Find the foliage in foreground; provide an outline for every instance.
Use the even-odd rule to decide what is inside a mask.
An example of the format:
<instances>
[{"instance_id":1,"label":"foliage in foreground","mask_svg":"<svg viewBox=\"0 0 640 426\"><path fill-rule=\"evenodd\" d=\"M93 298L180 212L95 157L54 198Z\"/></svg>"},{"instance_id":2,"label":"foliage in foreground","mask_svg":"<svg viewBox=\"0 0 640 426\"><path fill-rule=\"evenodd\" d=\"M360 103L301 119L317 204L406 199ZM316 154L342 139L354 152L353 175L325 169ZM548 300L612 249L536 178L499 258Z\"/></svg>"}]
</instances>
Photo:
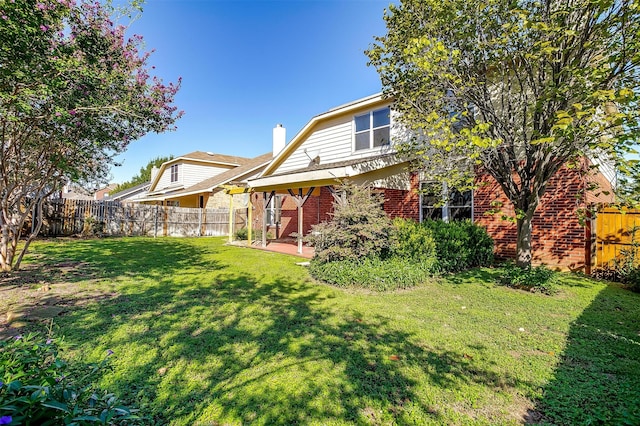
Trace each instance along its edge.
<instances>
[{"instance_id":1,"label":"foliage in foreground","mask_svg":"<svg viewBox=\"0 0 640 426\"><path fill-rule=\"evenodd\" d=\"M29 334L24 336L19 335L8 340L0 341L0 415L6 424L43 425L82 425L99 424L104 425L127 424L138 424L141 419L132 410L120 404L116 396L95 386L94 382L109 370L109 354L101 363L85 366L73 365L62 359L56 339L50 338L46 339L37 334Z\"/></svg>"}]
</instances>

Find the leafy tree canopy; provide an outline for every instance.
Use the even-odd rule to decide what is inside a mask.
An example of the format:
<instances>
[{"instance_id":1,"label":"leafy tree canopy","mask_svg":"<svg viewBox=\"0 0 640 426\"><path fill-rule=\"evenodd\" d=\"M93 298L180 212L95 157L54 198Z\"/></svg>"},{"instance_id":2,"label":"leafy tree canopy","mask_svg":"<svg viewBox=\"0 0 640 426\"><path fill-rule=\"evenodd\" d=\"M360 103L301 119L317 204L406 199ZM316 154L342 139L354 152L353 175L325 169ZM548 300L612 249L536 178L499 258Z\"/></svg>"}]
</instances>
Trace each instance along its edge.
<instances>
[{"instance_id":1,"label":"leafy tree canopy","mask_svg":"<svg viewBox=\"0 0 640 426\"><path fill-rule=\"evenodd\" d=\"M625 154L631 150L638 136L638 97L640 93L638 66L640 62L640 10L637 0L488 0L477 2L462 0L403 0L399 6L391 5L385 15L387 34L378 38L367 54L381 76L385 94L394 99L399 120L412 136L398 145L400 153L414 158L417 166L428 174L459 188L471 186L478 166L495 178L515 207L517 228L517 263L526 267L531 262L531 220L551 177L564 166L578 165L585 156L614 163L623 171L626 167Z\"/></svg>"},{"instance_id":2,"label":"leafy tree canopy","mask_svg":"<svg viewBox=\"0 0 640 426\"><path fill-rule=\"evenodd\" d=\"M113 9L109 3L67 0L5 0L0 2L0 154L0 199L2 240L0 246L0 263L3 270L10 270L13 265L16 244L30 210L39 206L43 198L67 182L97 181L107 176L113 157L124 150L130 142L148 133L171 130L181 114L172 103L181 83L165 85L160 79L150 76L149 55L141 50L142 36L126 36L126 26L112 22Z\"/></svg>"}]
</instances>

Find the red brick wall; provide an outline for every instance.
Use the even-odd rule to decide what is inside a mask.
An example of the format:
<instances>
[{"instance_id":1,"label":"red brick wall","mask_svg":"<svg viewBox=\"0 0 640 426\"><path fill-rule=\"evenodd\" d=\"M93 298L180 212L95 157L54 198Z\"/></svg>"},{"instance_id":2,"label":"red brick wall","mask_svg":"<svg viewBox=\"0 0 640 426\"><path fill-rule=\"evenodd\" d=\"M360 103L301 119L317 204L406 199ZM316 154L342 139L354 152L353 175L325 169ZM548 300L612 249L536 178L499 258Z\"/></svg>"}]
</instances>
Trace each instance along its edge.
<instances>
[{"instance_id":1,"label":"red brick wall","mask_svg":"<svg viewBox=\"0 0 640 426\"><path fill-rule=\"evenodd\" d=\"M392 218L399 217L419 219L419 194L414 190L381 189L384 196L384 211ZM319 196L310 196L304 205L303 211L303 231L305 235L311 230L311 226L331 219L331 214L333 207L333 196L327 187L321 187ZM298 214L296 205L292 196L284 193L282 206L280 225L267 227L273 236L280 239L288 238L293 233L298 233ZM262 213L263 193L254 193L252 197L254 208L254 229L261 229L262 223ZM412 176L412 182L416 189L418 186L418 176Z\"/></svg>"},{"instance_id":2,"label":"red brick wall","mask_svg":"<svg viewBox=\"0 0 640 426\"><path fill-rule=\"evenodd\" d=\"M585 264L587 231L580 223L578 210L586 207L588 203L596 199L586 191L588 180L596 179L610 189L606 179L600 174L587 178L574 169L562 168L551 180L534 216L533 223L533 263L574 270L582 270ZM515 217L513 205L505 196L497 182L489 175L481 175L478 179L480 186L474 193L474 221L485 227L496 243L496 256L500 258L515 258L516 242L516 228L514 222L502 219L503 214L510 218ZM600 199L603 201L611 199L612 195L606 196L601 194ZM500 209L501 213L490 214L490 209ZM491 203L502 203L500 208Z\"/></svg>"},{"instance_id":3,"label":"red brick wall","mask_svg":"<svg viewBox=\"0 0 640 426\"><path fill-rule=\"evenodd\" d=\"M420 197L418 192L419 186L419 178L417 174L412 174L411 179L411 190L407 191L408 190L385 189L384 192L384 210L390 218L400 217L413 219L417 221L419 220L419 201Z\"/></svg>"},{"instance_id":4,"label":"red brick wall","mask_svg":"<svg viewBox=\"0 0 640 426\"><path fill-rule=\"evenodd\" d=\"M322 187L318 196L310 196L304 204L303 213L303 232L305 235L311 230L311 226L330 219L329 214L332 208L333 198L328 188ZM282 239L290 238L291 233L298 233L298 216L297 207L293 197L288 193L282 195L281 221L279 226L269 226L268 229L275 238ZM254 229L261 229L262 225L262 215L263 193L254 193L252 197L254 208Z\"/></svg>"}]
</instances>

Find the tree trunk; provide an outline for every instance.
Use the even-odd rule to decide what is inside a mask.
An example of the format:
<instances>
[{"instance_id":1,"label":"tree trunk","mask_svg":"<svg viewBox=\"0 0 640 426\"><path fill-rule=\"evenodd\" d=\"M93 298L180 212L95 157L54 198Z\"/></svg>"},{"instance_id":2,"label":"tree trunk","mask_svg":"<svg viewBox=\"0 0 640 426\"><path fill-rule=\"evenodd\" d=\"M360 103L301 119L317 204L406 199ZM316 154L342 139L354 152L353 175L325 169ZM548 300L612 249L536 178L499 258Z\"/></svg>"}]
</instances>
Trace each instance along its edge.
<instances>
[{"instance_id":1,"label":"tree trunk","mask_svg":"<svg viewBox=\"0 0 640 426\"><path fill-rule=\"evenodd\" d=\"M44 198L40 197L37 201L32 211L32 221L34 221L34 225L31 233L26 240L24 245L17 258L12 268L15 270L19 269L24 256L27 252L30 244L38 235L42 226L43 220L43 207Z\"/></svg>"},{"instance_id":2,"label":"tree trunk","mask_svg":"<svg viewBox=\"0 0 640 426\"><path fill-rule=\"evenodd\" d=\"M531 266L532 254L532 220L535 209L528 209L523 215L522 217L517 218L516 225L517 225L516 248L516 265L521 268L526 268Z\"/></svg>"}]
</instances>

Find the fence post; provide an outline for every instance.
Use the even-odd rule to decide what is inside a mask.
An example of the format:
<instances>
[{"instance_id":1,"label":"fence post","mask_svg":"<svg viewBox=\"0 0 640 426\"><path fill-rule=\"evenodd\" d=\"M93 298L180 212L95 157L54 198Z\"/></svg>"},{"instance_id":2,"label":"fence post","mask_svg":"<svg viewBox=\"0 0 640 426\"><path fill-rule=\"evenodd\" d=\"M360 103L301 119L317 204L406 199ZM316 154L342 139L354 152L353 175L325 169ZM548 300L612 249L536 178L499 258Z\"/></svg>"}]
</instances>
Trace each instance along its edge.
<instances>
[{"instance_id":1,"label":"fence post","mask_svg":"<svg viewBox=\"0 0 640 426\"><path fill-rule=\"evenodd\" d=\"M158 218L158 211L159 207L156 203L155 207L154 222L154 238L157 238L157 234Z\"/></svg>"},{"instance_id":2,"label":"fence post","mask_svg":"<svg viewBox=\"0 0 640 426\"><path fill-rule=\"evenodd\" d=\"M201 207L198 211L198 236L201 237L202 235L203 217L203 210Z\"/></svg>"}]
</instances>

